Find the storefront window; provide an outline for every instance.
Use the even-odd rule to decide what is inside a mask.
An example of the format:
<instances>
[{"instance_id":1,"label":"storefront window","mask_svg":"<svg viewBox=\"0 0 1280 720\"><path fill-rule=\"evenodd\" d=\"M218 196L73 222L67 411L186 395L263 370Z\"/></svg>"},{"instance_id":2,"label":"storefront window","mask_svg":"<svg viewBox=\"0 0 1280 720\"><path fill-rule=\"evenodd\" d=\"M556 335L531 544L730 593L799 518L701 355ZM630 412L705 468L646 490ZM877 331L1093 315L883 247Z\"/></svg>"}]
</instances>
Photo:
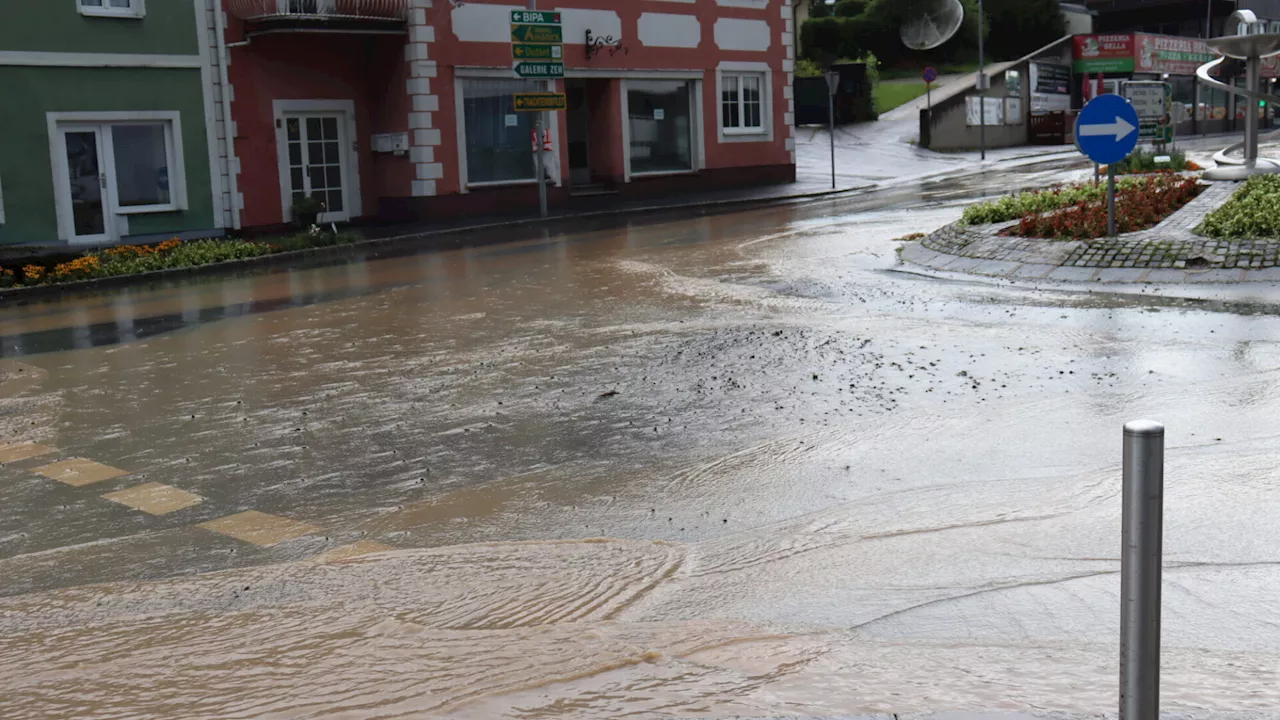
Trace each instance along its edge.
<instances>
[{"instance_id":1,"label":"storefront window","mask_svg":"<svg viewBox=\"0 0 1280 720\"><path fill-rule=\"evenodd\" d=\"M627 90L629 120L631 173L683 171L692 169L692 145L691 82L685 81L628 81Z\"/></svg>"},{"instance_id":2,"label":"storefront window","mask_svg":"<svg viewBox=\"0 0 1280 720\"><path fill-rule=\"evenodd\" d=\"M466 79L462 80L468 184L534 180L532 140L536 113L515 112L513 94L537 91L529 81L500 79Z\"/></svg>"}]
</instances>

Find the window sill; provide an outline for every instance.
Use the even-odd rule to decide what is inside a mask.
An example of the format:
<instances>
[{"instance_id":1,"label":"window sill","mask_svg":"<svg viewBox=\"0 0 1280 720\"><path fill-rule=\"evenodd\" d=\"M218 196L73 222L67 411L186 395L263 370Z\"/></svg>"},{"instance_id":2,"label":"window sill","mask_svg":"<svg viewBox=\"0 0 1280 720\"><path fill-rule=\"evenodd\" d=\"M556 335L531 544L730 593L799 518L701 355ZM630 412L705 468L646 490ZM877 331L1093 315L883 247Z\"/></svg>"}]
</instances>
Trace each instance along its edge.
<instances>
[{"instance_id":1,"label":"window sill","mask_svg":"<svg viewBox=\"0 0 1280 720\"><path fill-rule=\"evenodd\" d=\"M115 209L115 214L120 215L128 215L171 212L180 212L185 209L173 203L163 205L152 205L123 207Z\"/></svg>"},{"instance_id":2,"label":"window sill","mask_svg":"<svg viewBox=\"0 0 1280 720\"><path fill-rule=\"evenodd\" d=\"M520 186L536 186L537 182L533 177L528 179L518 180L488 181L478 182L467 182L467 188L490 188Z\"/></svg>"},{"instance_id":3,"label":"window sill","mask_svg":"<svg viewBox=\"0 0 1280 720\"><path fill-rule=\"evenodd\" d=\"M767 135L767 128L762 127L736 128L726 128L722 129L722 134L728 136L750 136Z\"/></svg>"},{"instance_id":4,"label":"window sill","mask_svg":"<svg viewBox=\"0 0 1280 720\"><path fill-rule=\"evenodd\" d=\"M648 178L668 176L687 175L695 175L698 171L691 169L685 170L669 170L632 172L630 175L631 178Z\"/></svg>"},{"instance_id":5,"label":"window sill","mask_svg":"<svg viewBox=\"0 0 1280 720\"><path fill-rule=\"evenodd\" d=\"M134 19L136 20L145 18L145 11L142 9L108 9L79 6L79 10L80 14L87 17L94 17L124 19Z\"/></svg>"}]
</instances>

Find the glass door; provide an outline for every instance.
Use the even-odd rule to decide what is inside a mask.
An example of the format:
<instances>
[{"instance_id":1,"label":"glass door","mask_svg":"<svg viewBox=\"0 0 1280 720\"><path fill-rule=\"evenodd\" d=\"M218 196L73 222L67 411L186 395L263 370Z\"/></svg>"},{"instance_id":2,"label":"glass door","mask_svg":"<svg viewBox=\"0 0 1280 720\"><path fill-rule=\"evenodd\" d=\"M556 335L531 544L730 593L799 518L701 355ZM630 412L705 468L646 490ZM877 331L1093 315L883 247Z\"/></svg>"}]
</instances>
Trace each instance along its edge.
<instances>
[{"instance_id":1,"label":"glass door","mask_svg":"<svg viewBox=\"0 0 1280 720\"><path fill-rule=\"evenodd\" d=\"M69 241L73 243L109 242L114 240L108 178L103 156L103 133L100 127L89 126L59 127L63 143L67 183L60 191L69 216L66 220L71 233Z\"/></svg>"},{"instance_id":2,"label":"glass door","mask_svg":"<svg viewBox=\"0 0 1280 720\"><path fill-rule=\"evenodd\" d=\"M288 115L285 120L289 178L286 179L294 202L310 196L324 205L317 220L321 222L347 221L350 217L346 195L348 169L344 150L347 146L344 117L337 114Z\"/></svg>"}]
</instances>

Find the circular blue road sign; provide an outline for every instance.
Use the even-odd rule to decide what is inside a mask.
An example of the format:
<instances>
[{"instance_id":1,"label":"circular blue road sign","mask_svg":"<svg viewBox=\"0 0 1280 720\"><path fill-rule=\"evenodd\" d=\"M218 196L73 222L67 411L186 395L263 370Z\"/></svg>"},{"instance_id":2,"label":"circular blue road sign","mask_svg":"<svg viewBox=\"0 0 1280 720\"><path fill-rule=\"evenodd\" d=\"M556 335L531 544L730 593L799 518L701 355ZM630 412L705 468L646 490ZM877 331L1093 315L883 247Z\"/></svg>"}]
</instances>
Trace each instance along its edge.
<instances>
[{"instance_id":1,"label":"circular blue road sign","mask_svg":"<svg viewBox=\"0 0 1280 720\"><path fill-rule=\"evenodd\" d=\"M1108 165L1124 160L1135 149L1139 135L1139 117L1128 100L1116 94L1103 94L1094 98L1080 111L1075 124L1076 145L1080 151L1096 163Z\"/></svg>"},{"instance_id":2,"label":"circular blue road sign","mask_svg":"<svg viewBox=\"0 0 1280 720\"><path fill-rule=\"evenodd\" d=\"M938 77L938 72L932 67L926 67L922 74L923 81L927 83L932 83L936 81Z\"/></svg>"}]
</instances>

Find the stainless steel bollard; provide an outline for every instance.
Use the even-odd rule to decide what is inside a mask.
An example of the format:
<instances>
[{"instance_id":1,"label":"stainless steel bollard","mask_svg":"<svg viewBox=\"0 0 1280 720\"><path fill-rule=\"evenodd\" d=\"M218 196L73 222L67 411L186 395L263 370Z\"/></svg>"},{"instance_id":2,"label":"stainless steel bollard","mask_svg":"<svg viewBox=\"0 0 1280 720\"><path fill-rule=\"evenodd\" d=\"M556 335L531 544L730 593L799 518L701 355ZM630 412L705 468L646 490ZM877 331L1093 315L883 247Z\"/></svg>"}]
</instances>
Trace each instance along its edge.
<instances>
[{"instance_id":1,"label":"stainless steel bollard","mask_svg":"<svg viewBox=\"0 0 1280 720\"><path fill-rule=\"evenodd\" d=\"M1123 448L1122 586L1121 593L1120 678L1119 720L1159 720L1159 662L1161 619L1162 539L1164 441L1164 425L1153 421L1139 420L1124 425Z\"/></svg>"}]
</instances>

